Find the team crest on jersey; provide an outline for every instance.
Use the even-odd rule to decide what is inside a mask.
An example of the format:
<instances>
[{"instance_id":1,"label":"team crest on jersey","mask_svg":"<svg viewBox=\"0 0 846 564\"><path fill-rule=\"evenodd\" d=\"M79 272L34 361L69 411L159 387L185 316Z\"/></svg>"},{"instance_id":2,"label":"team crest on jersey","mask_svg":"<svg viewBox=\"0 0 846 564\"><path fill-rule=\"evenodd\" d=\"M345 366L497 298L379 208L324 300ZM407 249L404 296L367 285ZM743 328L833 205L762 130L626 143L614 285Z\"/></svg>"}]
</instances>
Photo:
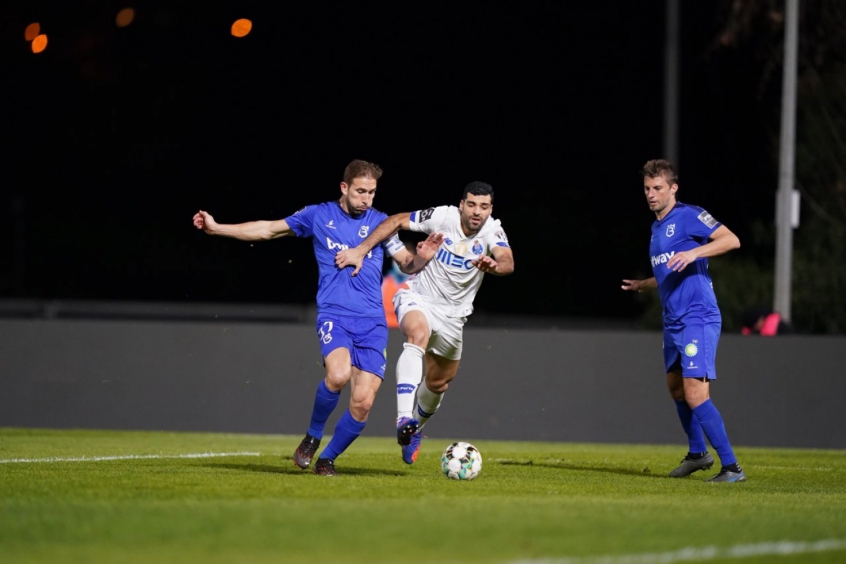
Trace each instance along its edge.
<instances>
[{"instance_id":1,"label":"team crest on jersey","mask_svg":"<svg viewBox=\"0 0 846 564\"><path fill-rule=\"evenodd\" d=\"M474 240L473 245L471 251L474 255L480 255L483 251L483 247L481 243L477 240Z\"/></svg>"},{"instance_id":2,"label":"team crest on jersey","mask_svg":"<svg viewBox=\"0 0 846 564\"><path fill-rule=\"evenodd\" d=\"M424 222L433 216L435 209L433 208L427 208L429 209L421 210L419 213L419 218L418 223L420 223Z\"/></svg>"},{"instance_id":3,"label":"team crest on jersey","mask_svg":"<svg viewBox=\"0 0 846 564\"><path fill-rule=\"evenodd\" d=\"M675 224L671 224L667 226L666 232L666 236L668 237L672 237L675 233Z\"/></svg>"},{"instance_id":4,"label":"team crest on jersey","mask_svg":"<svg viewBox=\"0 0 846 564\"><path fill-rule=\"evenodd\" d=\"M704 223L707 227L712 228L716 225L717 222L707 211L703 211L698 215L698 219Z\"/></svg>"},{"instance_id":5,"label":"team crest on jersey","mask_svg":"<svg viewBox=\"0 0 846 564\"><path fill-rule=\"evenodd\" d=\"M698 348L696 344L692 342L688 344L684 347L684 352L687 357L692 357L696 356L698 352Z\"/></svg>"},{"instance_id":6,"label":"team crest on jersey","mask_svg":"<svg viewBox=\"0 0 846 564\"><path fill-rule=\"evenodd\" d=\"M369 230L370 226L368 225L364 225L359 229L358 233L359 237L364 238L366 238L369 233Z\"/></svg>"}]
</instances>

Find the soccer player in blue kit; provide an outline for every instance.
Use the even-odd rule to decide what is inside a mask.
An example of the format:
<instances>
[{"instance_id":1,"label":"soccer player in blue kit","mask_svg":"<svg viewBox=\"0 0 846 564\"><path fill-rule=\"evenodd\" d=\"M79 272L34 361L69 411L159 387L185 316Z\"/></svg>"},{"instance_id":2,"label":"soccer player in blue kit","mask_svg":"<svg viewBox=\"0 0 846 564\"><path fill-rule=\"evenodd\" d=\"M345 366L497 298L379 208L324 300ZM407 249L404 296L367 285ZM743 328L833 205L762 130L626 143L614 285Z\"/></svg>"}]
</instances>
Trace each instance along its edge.
<instances>
[{"instance_id":1,"label":"soccer player in blue kit","mask_svg":"<svg viewBox=\"0 0 846 564\"><path fill-rule=\"evenodd\" d=\"M710 399L709 382L716 379L715 357L721 329L721 317L708 268L708 258L739 248L739 238L702 208L677 201L678 179L673 166L666 160L657 159L646 162L641 172L648 206L656 215L650 243L651 262L654 276L644 280L623 280L622 290L641 292L647 289L658 289L663 309L663 352L669 391L676 404L678 416L689 441L689 452L669 477L685 477L697 471L710 469L714 461L706 446L706 438L718 454L721 464L720 472L705 482L746 482L746 475L738 463L728 438L722 417Z\"/></svg>"},{"instance_id":2,"label":"soccer player in blue kit","mask_svg":"<svg viewBox=\"0 0 846 564\"><path fill-rule=\"evenodd\" d=\"M344 170L340 200L305 207L284 219L255 221L237 224L217 224L210 214L202 210L193 216L194 226L209 234L249 241L271 240L291 235L311 238L319 270L316 330L324 360L325 377L317 388L309 429L292 457L296 465L304 469L309 467L322 439L326 422L338 403L342 389L351 381L350 405L337 422L332 437L312 467L315 474L336 476L334 462L363 431L373 402L384 377L388 332L381 292L384 252L388 253L404 272L411 274L423 268L439 248L442 237L436 234L417 244L417 253L409 251L396 235L374 248L366 257L359 276L353 277L335 266L335 255L339 250L355 247L388 216L372 207L381 170L379 166L363 160L353 160Z\"/></svg>"}]
</instances>

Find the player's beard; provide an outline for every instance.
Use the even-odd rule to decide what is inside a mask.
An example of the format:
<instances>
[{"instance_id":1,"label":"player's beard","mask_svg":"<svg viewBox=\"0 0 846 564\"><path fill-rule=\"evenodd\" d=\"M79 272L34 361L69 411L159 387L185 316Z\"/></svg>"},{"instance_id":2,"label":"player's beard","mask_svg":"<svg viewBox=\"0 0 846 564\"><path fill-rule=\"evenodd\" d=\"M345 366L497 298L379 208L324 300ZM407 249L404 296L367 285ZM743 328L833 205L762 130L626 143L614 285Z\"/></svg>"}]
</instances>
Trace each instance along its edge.
<instances>
[{"instance_id":1,"label":"player's beard","mask_svg":"<svg viewBox=\"0 0 846 564\"><path fill-rule=\"evenodd\" d=\"M486 219L480 221L478 227L474 227L471 221L471 216L462 216L461 221L463 227L468 236L476 235L481 229L485 225Z\"/></svg>"}]
</instances>

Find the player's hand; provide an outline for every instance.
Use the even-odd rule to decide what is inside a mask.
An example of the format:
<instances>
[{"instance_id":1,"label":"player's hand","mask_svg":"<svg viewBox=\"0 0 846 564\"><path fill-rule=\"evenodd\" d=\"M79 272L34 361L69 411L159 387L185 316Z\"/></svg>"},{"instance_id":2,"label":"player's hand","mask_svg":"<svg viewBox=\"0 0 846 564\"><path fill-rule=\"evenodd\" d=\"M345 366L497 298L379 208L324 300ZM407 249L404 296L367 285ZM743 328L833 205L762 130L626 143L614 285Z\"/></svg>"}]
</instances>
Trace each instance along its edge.
<instances>
[{"instance_id":1,"label":"player's hand","mask_svg":"<svg viewBox=\"0 0 846 564\"><path fill-rule=\"evenodd\" d=\"M697 255L692 251L682 251L674 254L667 263L667 267L675 272L680 272L684 270L686 266L693 262L697 259Z\"/></svg>"},{"instance_id":2,"label":"player's hand","mask_svg":"<svg viewBox=\"0 0 846 564\"><path fill-rule=\"evenodd\" d=\"M193 216L193 223L196 228L204 231L209 234L213 233L214 229L217 225L212 216L204 211L201 210Z\"/></svg>"},{"instance_id":3,"label":"player's hand","mask_svg":"<svg viewBox=\"0 0 846 564\"><path fill-rule=\"evenodd\" d=\"M481 256L480 258L475 260L471 261L471 264L480 270L486 273L495 273L497 268L497 264L496 260L489 256Z\"/></svg>"},{"instance_id":4,"label":"player's hand","mask_svg":"<svg viewBox=\"0 0 846 564\"><path fill-rule=\"evenodd\" d=\"M444 235L441 233L431 233L425 240L418 242L416 249L416 254L427 261L431 260L436 254L444 239Z\"/></svg>"},{"instance_id":5,"label":"player's hand","mask_svg":"<svg viewBox=\"0 0 846 564\"><path fill-rule=\"evenodd\" d=\"M626 291L642 292L643 288L644 282L643 280L630 280L624 279L621 288Z\"/></svg>"},{"instance_id":6,"label":"player's hand","mask_svg":"<svg viewBox=\"0 0 846 564\"><path fill-rule=\"evenodd\" d=\"M351 276L356 276L362 267L365 254L358 247L342 250L335 254L335 263L338 268L342 269L348 266L354 266Z\"/></svg>"}]
</instances>

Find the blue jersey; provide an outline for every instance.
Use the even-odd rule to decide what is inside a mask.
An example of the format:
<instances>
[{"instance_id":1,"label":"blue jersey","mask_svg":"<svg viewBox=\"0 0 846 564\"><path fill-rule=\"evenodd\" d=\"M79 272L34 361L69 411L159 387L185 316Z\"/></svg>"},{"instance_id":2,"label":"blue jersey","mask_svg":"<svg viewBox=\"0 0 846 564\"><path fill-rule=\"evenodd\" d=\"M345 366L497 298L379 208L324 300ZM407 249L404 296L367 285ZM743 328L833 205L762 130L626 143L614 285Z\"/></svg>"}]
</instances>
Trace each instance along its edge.
<instances>
[{"instance_id":1,"label":"blue jersey","mask_svg":"<svg viewBox=\"0 0 846 564\"><path fill-rule=\"evenodd\" d=\"M371 208L358 217L352 217L341 208L337 201L307 206L284 220L298 237L312 237L314 252L319 271L318 287L316 301L318 314L331 314L345 316L385 318L381 289L384 251L391 239L373 248L364 259L361 270L356 277L351 276L352 268L339 269L335 264L335 256L339 251L357 246L365 238L387 217L384 213Z\"/></svg>"},{"instance_id":2,"label":"blue jersey","mask_svg":"<svg viewBox=\"0 0 846 564\"><path fill-rule=\"evenodd\" d=\"M672 209L664 218L653 223L650 250L653 273L658 283L659 293L663 308L664 325L676 325L685 315L701 319L719 319L720 314L709 271L707 258L700 258L691 263L682 272L675 272L667 268L667 263L676 252L687 251L705 244L710 236L721 224L702 208L677 202Z\"/></svg>"}]
</instances>

